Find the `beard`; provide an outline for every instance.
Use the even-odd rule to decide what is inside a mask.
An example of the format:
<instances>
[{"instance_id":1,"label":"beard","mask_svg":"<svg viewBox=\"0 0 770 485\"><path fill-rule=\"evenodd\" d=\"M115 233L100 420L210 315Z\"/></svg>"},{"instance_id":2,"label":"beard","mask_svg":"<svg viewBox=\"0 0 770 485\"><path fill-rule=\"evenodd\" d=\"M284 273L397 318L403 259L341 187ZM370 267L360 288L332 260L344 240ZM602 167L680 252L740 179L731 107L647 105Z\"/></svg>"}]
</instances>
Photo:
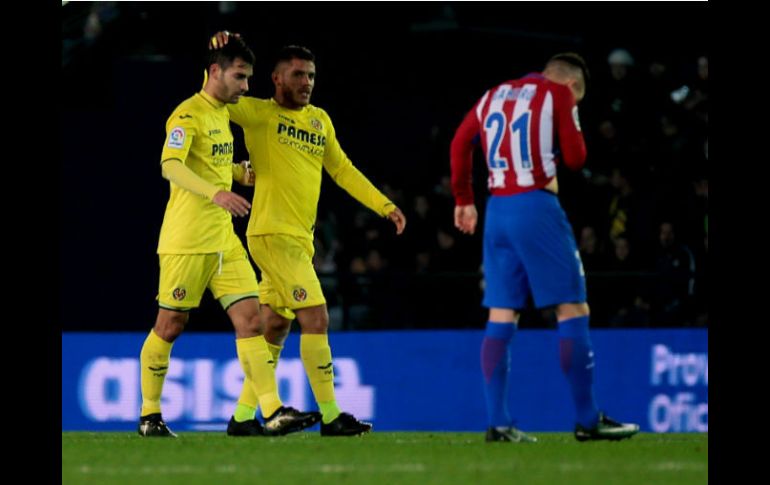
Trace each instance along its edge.
<instances>
[{"instance_id":1,"label":"beard","mask_svg":"<svg viewBox=\"0 0 770 485\"><path fill-rule=\"evenodd\" d=\"M309 104L310 100L310 96L309 94L307 98L304 98L301 92L297 91L298 92L292 93L292 100L293 100L295 104L302 106Z\"/></svg>"}]
</instances>

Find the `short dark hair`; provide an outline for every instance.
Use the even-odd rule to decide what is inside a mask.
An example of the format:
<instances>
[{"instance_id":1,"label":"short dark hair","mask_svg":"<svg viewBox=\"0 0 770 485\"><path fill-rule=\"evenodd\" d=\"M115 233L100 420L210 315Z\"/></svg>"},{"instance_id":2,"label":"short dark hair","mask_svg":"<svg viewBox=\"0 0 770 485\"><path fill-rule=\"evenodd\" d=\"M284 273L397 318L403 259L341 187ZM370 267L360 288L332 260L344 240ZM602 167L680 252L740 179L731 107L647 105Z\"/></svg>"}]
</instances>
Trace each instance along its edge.
<instances>
[{"instance_id":1,"label":"short dark hair","mask_svg":"<svg viewBox=\"0 0 770 485\"><path fill-rule=\"evenodd\" d=\"M234 62L236 58L240 58L248 64L254 65L256 61L256 57L252 50L246 45L242 38L230 36L227 44L220 48L209 50L208 52L206 68L208 69L212 64L218 64L222 70L226 69Z\"/></svg>"},{"instance_id":2,"label":"short dark hair","mask_svg":"<svg viewBox=\"0 0 770 485\"><path fill-rule=\"evenodd\" d=\"M547 64L555 61L559 61L564 62L572 66L579 68L582 72L584 79L587 84L590 79L590 75L588 69L587 64L583 57L576 53L572 52L565 52L554 55L550 58Z\"/></svg>"},{"instance_id":3,"label":"short dark hair","mask_svg":"<svg viewBox=\"0 0 770 485\"><path fill-rule=\"evenodd\" d=\"M289 45L281 48L275 57L274 68L281 62L291 61L293 59L298 59L315 62L315 56L307 47L296 45Z\"/></svg>"}]
</instances>

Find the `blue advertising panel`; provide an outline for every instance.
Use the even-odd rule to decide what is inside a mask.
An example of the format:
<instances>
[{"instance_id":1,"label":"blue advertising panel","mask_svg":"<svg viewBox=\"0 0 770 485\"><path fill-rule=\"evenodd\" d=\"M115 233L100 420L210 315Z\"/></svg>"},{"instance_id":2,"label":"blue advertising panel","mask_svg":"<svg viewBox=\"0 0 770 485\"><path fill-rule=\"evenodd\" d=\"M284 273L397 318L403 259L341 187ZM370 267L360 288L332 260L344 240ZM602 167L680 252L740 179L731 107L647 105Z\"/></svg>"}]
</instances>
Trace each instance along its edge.
<instances>
[{"instance_id":1,"label":"blue advertising panel","mask_svg":"<svg viewBox=\"0 0 770 485\"><path fill-rule=\"evenodd\" d=\"M342 409L375 424L375 430L480 431L486 427L479 353L483 332L479 330L459 331L387 331L334 333L329 336L334 358L336 395ZM618 420L640 423L643 432L708 432L708 330L595 330L591 333L595 354L595 391L599 407ZM135 430L141 403L139 355L146 333L63 333L62 338L62 430ZM232 333L186 333L174 345L162 399L163 416L174 430L224 430L240 393L243 376L237 357ZM510 380L510 409L518 427L530 431L568 431L574 428L574 412L568 386L559 366L557 331L519 330L514 339ZM299 355L299 334L292 333L286 342L276 373L283 403L304 410L317 409Z\"/></svg>"}]
</instances>

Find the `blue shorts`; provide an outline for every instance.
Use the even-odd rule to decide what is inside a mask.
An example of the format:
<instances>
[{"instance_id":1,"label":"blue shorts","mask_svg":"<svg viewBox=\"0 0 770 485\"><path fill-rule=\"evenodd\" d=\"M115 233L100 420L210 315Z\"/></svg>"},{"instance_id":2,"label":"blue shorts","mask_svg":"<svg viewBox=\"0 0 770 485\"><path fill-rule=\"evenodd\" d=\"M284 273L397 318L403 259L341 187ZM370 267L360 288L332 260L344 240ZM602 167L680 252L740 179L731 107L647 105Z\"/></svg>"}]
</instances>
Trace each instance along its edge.
<instances>
[{"instance_id":1,"label":"blue shorts","mask_svg":"<svg viewBox=\"0 0 770 485\"><path fill-rule=\"evenodd\" d=\"M586 292L584 272L571 227L556 195L542 189L510 196L493 196L488 199L485 221L483 249L483 264L486 285L483 306L490 308L523 309L531 292L537 309L564 303L586 303Z\"/></svg>"}]
</instances>

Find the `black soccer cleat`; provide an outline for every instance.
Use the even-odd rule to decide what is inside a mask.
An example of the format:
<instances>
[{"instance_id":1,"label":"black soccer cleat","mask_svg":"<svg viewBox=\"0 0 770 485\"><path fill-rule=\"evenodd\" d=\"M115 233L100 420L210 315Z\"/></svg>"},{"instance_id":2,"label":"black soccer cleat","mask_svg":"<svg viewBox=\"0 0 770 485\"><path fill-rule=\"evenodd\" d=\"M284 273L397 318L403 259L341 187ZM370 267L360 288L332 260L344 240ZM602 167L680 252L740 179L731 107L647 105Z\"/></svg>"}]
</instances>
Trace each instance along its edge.
<instances>
[{"instance_id":1,"label":"black soccer cleat","mask_svg":"<svg viewBox=\"0 0 770 485\"><path fill-rule=\"evenodd\" d=\"M255 419L248 420L241 422L236 421L234 417L231 417L227 427L227 436L264 436L264 429L259 420Z\"/></svg>"},{"instance_id":2,"label":"black soccer cleat","mask_svg":"<svg viewBox=\"0 0 770 485\"><path fill-rule=\"evenodd\" d=\"M529 435L511 426L512 427L489 427L486 432L485 441L488 442L537 442L537 438Z\"/></svg>"},{"instance_id":3,"label":"black soccer cleat","mask_svg":"<svg viewBox=\"0 0 770 485\"><path fill-rule=\"evenodd\" d=\"M292 407L282 406L269 417L265 419L264 428L264 434L268 436L278 436L300 431L312 426L321 420L321 413L317 412L301 412Z\"/></svg>"},{"instance_id":4,"label":"black soccer cleat","mask_svg":"<svg viewBox=\"0 0 770 485\"><path fill-rule=\"evenodd\" d=\"M601 440L619 440L631 437L639 431L639 425L631 423L620 423L608 417L603 413L599 413L599 422L592 428L586 428L577 423L574 433L575 437L578 441Z\"/></svg>"},{"instance_id":5,"label":"black soccer cleat","mask_svg":"<svg viewBox=\"0 0 770 485\"><path fill-rule=\"evenodd\" d=\"M362 435L372 430L372 423L363 422L358 420L350 414L344 412L328 424L322 422L320 431L322 436L357 436Z\"/></svg>"},{"instance_id":6,"label":"black soccer cleat","mask_svg":"<svg viewBox=\"0 0 770 485\"><path fill-rule=\"evenodd\" d=\"M176 439L177 435L171 431L163 420L162 421L161 413L155 413L140 417L138 432L142 437L172 437Z\"/></svg>"}]
</instances>

